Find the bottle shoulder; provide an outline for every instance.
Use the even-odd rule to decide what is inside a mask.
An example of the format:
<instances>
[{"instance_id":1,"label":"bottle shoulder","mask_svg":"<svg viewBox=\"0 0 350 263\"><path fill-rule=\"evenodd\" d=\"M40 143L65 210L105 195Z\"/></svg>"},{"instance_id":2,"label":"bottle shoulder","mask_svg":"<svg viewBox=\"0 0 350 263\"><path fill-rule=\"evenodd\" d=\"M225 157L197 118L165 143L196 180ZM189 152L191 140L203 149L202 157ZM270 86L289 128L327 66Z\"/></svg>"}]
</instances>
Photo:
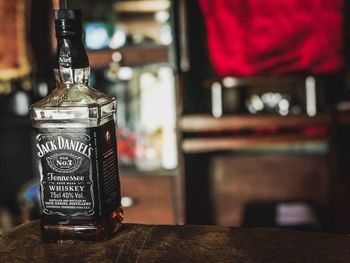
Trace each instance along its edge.
<instances>
[{"instance_id":1,"label":"bottle shoulder","mask_svg":"<svg viewBox=\"0 0 350 263\"><path fill-rule=\"evenodd\" d=\"M113 102L117 99L100 91L83 84L75 84L64 87L58 87L54 89L51 93L42 99L32 105L31 108L47 108L57 107L61 108L68 107L89 107L87 108L96 107L101 107L106 104Z\"/></svg>"},{"instance_id":2,"label":"bottle shoulder","mask_svg":"<svg viewBox=\"0 0 350 263\"><path fill-rule=\"evenodd\" d=\"M49 95L32 105L30 111L30 116L35 127L38 122L54 122L58 123L79 122L99 123L103 119L108 118L114 114L116 110L116 100L115 98L90 87L83 84L75 84L68 87L59 87L53 90Z\"/></svg>"}]
</instances>

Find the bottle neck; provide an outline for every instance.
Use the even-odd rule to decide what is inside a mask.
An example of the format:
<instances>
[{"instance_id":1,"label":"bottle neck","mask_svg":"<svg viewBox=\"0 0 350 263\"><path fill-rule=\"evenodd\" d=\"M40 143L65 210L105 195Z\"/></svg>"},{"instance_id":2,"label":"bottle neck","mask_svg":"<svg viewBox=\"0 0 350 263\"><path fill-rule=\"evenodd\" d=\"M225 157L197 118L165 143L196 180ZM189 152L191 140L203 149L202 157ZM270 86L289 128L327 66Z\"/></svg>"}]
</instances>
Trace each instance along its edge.
<instances>
[{"instance_id":1,"label":"bottle neck","mask_svg":"<svg viewBox=\"0 0 350 263\"><path fill-rule=\"evenodd\" d=\"M83 84L87 86L90 74L90 67L85 67L87 68L76 68L78 69L66 68L54 69L54 73L56 81L59 84L58 87L69 87L70 85L77 84Z\"/></svg>"},{"instance_id":2,"label":"bottle neck","mask_svg":"<svg viewBox=\"0 0 350 263\"><path fill-rule=\"evenodd\" d=\"M72 35L68 36L57 36L57 56L56 60L55 73L56 80L60 85L58 86L66 86L69 84L87 84L90 72L89 63L86 51L83 44L82 35Z\"/></svg>"}]
</instances>

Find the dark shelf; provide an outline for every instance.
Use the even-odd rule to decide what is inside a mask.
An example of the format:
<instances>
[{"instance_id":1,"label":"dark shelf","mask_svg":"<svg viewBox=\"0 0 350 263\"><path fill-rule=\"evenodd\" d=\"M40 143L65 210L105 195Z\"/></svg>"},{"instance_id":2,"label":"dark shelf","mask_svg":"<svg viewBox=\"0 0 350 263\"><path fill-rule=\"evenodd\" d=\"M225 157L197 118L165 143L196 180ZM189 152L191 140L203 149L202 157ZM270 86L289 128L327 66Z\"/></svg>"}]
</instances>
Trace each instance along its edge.
<instances>
[{"instance_id":1,"label":"dark shelf","mask_svg":"<svg viewBox=\"0 0 350 263\"><path fill-rule=\"evenodd\" d=\"M126 168L128 167L120 167L119 170L120 175L123 176L176 176L177 172L177 170L168 170L164 169L154 170L148 171L140 170L134 167Z\"/></svg>"},{"instance_id":2,"label":"dark shelf","mask_svg":"<svg viewBox=\"0 0 350 263\"><path fill-rule=\"evenodd\" d=\"M232 83L234 83L233 86L238 86L242 85L247 86L262 86L275 87L292 86L296 86L300 84L304 84L307 76L281 76L275 77L270 77L227 77L230 78ZM213 79L208 79L204 81L204 87L208 88L215 82L222 82L224 78L211 78Z\"/></svg>"},{"instance_id":3,"label":"dark shelf","mask_svg":"<svg viewBox=\"0 0 350 263\"><path fill-rule=\"evenodd\" d=\"M230 138L226 137L206 138L194 138L184 139L181 146L182 150L185 154L207 153L211 152L235 150L250 149L258 147L262 147L266 146L286 144L292 144L304 142L323 143L327 142L329 136L314 136L302 134L286 134L282 135L276 135L254 136L240 137Z\"/></svg>"},{"instance_id":4,"label":"dark shelf","mask_svg":"<svg viewBox=\"0 0 350 263\"><path fill-rule=\"evenodd\" d=\"M292 115L288 116L272 115L244 115L226 116L218 118L215 118L210 115L185 115L180 119L179 124L181 131L190 133L201 132L207 132L224 131L248 129L272 127L285 128L290 128L314 125L328 125L332 122L333 118L332 114L326 113L321 113L314 117L310 117L306 115ZM339 114L339 119L343 122L350 122L350 114Z\"/></svg>"},{"instance_id":5,"label":"dark shelf","mask_svg":"<svg viewBox=\"0 0 350 263\"><path fill-rule=\"evenodd\" d=\"M299 74L301 75L291 75L273 76L239 77L219 77L207 79L203 82L205 88L210 88L214 82L218 82L223 84L225 83L224 79L229 79L230 88L240 86L268 87L271 88L292 87L305 86L305 82L308 75ZM321 83L332 77L332 75L319 75L313 76L317 81Z\"/></svg>"},{"instance_id":6,"label":"dark shelf","mask_svg":"<svg viewBox=\"0 0 350 263\"><path fill-rule=\"evenodd\" d=\"M146 0L148 1L137 0L135 1L129 0L127 1L118 1L114 4L114 8L116 12L121 13L153 13L161 11L167 10L171 7L171 3L170 1L158 0Z\"/></svg>"},{"instance_id":7,"label":"dark shelf","mask_svg":"<svg viewBox=\"0 0 350 263\"><path fill-rule=\"evenodd\" d=\"M107 66L113 61L112 58L113 54L117 52L122 56L121 64L124 66L133 66L149 64L158 63L168 62L168 46L153 45L155 46L140 46L126 47L114 50L108 49L93 51L92 50L88 51L88 55L91 68L99 68Z\"/></svg>"}]
</instances>

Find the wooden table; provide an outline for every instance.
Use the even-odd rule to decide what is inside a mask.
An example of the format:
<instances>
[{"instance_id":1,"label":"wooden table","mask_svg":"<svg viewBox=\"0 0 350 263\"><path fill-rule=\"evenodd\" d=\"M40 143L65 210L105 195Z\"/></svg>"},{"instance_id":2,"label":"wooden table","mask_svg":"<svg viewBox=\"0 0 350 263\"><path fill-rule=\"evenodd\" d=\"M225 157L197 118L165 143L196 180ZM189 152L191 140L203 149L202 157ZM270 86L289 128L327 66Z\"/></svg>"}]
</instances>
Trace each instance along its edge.
<instances>
[{"instance_id":1,"label":"wooden table","mask_svg":"<svg viewBox=\"0 0 350 263\"><path fill-rule=\"evenodd\" d=\"M82 242L67 244L43 244L40 239L39 223L35 221L18 227L0 238L0 263L15 262L63 262L67 263L90 262L163 262L172 263L193 262L213 262L217 263L230 262L350 262L350 236L301 232L277 229L258 229L230 228L211 226L169 226L125 224L119 229L115 237L110 240L98 243Z\"/></svg>"}]
</instances>

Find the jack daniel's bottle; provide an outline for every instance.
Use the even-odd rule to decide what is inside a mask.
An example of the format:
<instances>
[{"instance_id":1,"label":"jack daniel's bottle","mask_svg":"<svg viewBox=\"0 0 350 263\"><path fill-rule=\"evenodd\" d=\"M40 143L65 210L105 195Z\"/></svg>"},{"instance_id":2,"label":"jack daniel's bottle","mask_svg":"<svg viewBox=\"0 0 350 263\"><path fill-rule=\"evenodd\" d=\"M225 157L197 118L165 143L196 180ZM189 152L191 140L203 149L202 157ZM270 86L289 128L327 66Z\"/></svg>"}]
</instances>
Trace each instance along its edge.
<instances>
[{"instance_id":1,"label":"jack daniel's bottle","mask_svg":"<svg viewBox=\"0 0 350 263\"><path fill-rule=\"evenodd\" d=\"M122 210L120 204L120 188L117 158L114 115L116 110L115 99L88 86L88 81L90 69L86 52L83 45L82 34L81 14L78 10L60 9L55 14L56 35L58 40L57 57L57 65L55 71L57 87L52 93L31 107L31 119L36 132L36 137L34 153L37 171L40 176L40 195L42 210L41 227L44 240L48 241L77 240L100 240L110 237L115 231L122 221Z\"/></svg>"}]
</instances>

